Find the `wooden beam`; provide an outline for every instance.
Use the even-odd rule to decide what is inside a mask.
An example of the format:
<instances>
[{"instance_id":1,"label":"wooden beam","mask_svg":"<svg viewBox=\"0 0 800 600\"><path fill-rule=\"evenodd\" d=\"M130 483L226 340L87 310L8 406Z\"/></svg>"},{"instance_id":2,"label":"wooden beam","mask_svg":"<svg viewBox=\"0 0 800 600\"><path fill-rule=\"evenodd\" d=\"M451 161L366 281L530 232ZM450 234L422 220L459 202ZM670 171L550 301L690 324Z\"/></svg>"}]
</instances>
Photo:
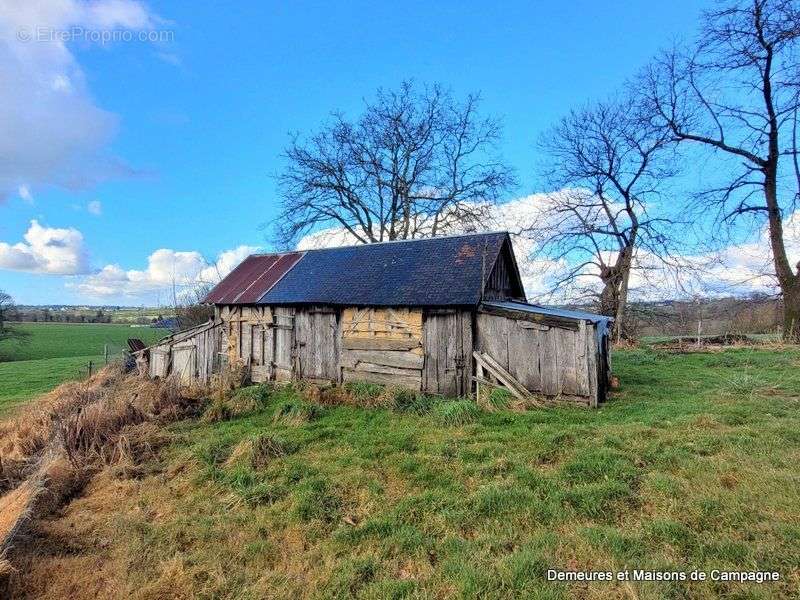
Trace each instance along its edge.
<instances>
[{"instance_id":1,"label":"wooden beam","mask_svg":"<svg viewBox=\"0 0 800 600\"><path fill-rule=\"evenodd\" d=\"M411 369L422 369L424 365L424 357L420 355L405 351L365 350L348 350L342 353L341 360L342 366L353 367L359 362L363 362L392 367Z\"/></svg>"},{"instance_id":2,"label":"wooden beam","mask_svg":"<svg viewBox=\"0 0 800 600\"><path fill-rule=\"evenodd\" d=\"M421 376L421 369L414 369L394 367L371 363L359 362L353 367L347 367L354 371L362 371L386 374L391 374L414 377Z\"/></svg>"},{"instance_id":3,"label":"wooden beam","mask_svg":"<svg viewBox=\"0 0 800 600\"><path fill-rule=\"evenodd\" d=\"M476 361L485 369L498 379L514 396L523 401L531 403L538 407L543 405L532 397L528 390L488 354L475 351L473 355Z\"/></svg>"},{"instance_id":4,"label":"wooden beam","mask_svg":"<svg viewBox=\"0 0 800 600\"><path fill-rule=\"evenodd\" d=\"M348 338L343 339L342 348L346 350L410 350L421 347L421 341L410 339L403 340L379 338Z\"/></svg>"}]
</instances>

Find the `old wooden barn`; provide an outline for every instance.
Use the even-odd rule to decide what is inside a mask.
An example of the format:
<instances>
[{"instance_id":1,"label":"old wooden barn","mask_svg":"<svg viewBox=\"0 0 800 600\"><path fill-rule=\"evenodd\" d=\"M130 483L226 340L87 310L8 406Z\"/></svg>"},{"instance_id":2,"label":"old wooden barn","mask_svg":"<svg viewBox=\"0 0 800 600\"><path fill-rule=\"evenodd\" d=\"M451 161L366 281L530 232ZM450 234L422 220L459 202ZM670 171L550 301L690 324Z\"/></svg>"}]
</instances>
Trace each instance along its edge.
<instances>
[{"instance_id":1,"label":"old wooden barn","mask_svg":"<svg viewBox=\"0 0 800 600\"><path fill-rule=\"evenodd\" d=\"M304 379L319 382L365 381L404 386L421 392L451 396L473 395L477 385L504 385L515 394L594 406L604 400L609 376L608 318L589 313L559 310L527 304L510 237L507 233L486 233L274 254L251 255L210 292L205 301L215 306L215 320L196 328L170 336L150 349L149 373L156 377L178 372L184 379L208 380L211 374L237 362L245 367L253 381Z\"/></svg>"}]
</instances>

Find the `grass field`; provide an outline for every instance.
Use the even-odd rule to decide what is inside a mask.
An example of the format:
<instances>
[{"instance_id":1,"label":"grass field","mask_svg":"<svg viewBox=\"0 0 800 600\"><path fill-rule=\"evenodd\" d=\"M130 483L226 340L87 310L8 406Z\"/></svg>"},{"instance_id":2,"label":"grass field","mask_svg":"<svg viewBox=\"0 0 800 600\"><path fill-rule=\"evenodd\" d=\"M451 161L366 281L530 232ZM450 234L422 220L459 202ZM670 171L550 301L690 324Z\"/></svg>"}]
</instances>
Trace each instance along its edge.
<instances>
[{"instance_id":1,"label":"grass field","mask_svg":"<svg viewBox=\"0 0 800 600\"><path fill-rule=\"evenodd\" d=\"M103 361L104 344L108 344L112 357L118 357L128 338L137 336L147 344L165 335L164 330L146 328L132 328L126 325L110 324L21 323L12 325L30 335L23 343L6 341L0 342L0 414L29 399L49 390L64 381L85 376L89 360L99 366Z\"/></svg>"},{"instance_id":2,"label":"grass field","mask_svg":"<svg viewBox=\"0 0 800 600\"><path fill-rule=\"evenodd\" d=\"M219 422L192 420L171 427L174 442L137 477L103 476L43 528L52 541L69 539L66 549L41 562L32 576L53 599L78 588L102 598L102 589L131 598L555 598L797 598L800 584L800 350L739 349L699 354L671 354L641 349L616 352L613 359L623 387L603 408L484 412L466 401L435 402L399 396L393 409L318 405L291 388L250 387L238 394L239 403L251 411ZM782 581L763 585L708 581L553 584L544 580L549 568L581 570L775 570Z\"/></svg>"}]
</instances>

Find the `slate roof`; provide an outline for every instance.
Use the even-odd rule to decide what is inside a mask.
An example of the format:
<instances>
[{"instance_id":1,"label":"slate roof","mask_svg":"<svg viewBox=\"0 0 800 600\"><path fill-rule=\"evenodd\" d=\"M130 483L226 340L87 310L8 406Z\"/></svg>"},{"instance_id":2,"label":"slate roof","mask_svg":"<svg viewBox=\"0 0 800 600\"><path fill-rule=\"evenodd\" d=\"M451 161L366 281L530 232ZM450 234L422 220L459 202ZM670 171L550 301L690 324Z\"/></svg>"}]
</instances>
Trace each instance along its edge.
<instances>
[{"instance_id":1,"label":"slate roof","mask_svg":"<svg viewBox=\"0 0 800 600\"><path fill-rule=\"evenodd\" d=\"M378 306L477 306L482 290L482 276L487 279L505 243L512 253L510 238L506 232L443 237L304 251L296 262L278 279L265 289L257 300L251 300L252 295L243 293L260 275L257 269L247 268L248 277L242 277L241 265L220 283L205 300L212 303L317 304ZM265 265L276 263L280 254L251 256L244 262L263 260ZM217 294L219 288L226 289L226 294Z\"/></svg>"}]
</instances>

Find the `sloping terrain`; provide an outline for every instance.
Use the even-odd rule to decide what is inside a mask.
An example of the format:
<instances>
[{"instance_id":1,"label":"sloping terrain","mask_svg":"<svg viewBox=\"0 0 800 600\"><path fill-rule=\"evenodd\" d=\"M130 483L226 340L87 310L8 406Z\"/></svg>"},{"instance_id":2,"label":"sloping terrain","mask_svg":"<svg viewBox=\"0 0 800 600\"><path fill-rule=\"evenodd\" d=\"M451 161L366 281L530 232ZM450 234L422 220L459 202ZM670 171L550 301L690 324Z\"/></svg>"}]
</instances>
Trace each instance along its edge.
<instances>
[{"instance_id":1,"label":"sloping terrain","mask_svg":"<svg viewBox=\"0 0 800 600\"><path fill-rule=\"evenodd\" d=\"M20 598L451 598L711 598L715 597L786 598L797 594L800 574L800 351L739 348L715 353L673 354L641 349L618 352L614 358L622 389L599 411L566 408L519 411L500 393L482 402L444 401L357 383L346 388L254 386L187 403L169 415L145 408L148 444L132 444L126 458L115 454L119 438L91 455L86 485L63 496L64 503L33 514L6 556L17 571L7 579L9 595ZM777 570L782 581L761 585L724 582L551 584L544 581L547 569ZM130 399L132 382L106 384Z\"/></svg>"}]
</instances>

